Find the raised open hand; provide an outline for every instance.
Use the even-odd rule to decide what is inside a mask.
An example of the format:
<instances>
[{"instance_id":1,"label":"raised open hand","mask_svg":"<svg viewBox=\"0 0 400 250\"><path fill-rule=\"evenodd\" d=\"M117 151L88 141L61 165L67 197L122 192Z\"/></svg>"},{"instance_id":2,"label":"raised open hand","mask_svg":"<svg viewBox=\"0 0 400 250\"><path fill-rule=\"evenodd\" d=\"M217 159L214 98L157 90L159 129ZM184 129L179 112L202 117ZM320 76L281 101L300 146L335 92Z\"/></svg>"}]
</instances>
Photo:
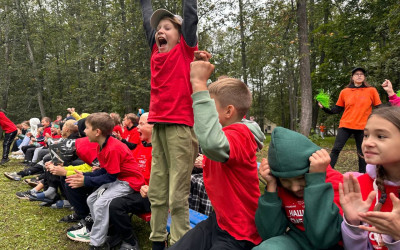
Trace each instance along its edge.
<instances>
[{"instance_id":1,"label":"raised open hand","mask_svg":"<svg viewBox=\"0 0 400 250\"><path fill-rule=\"evenodd\" d=\"M361 194L360 187L358 180L351 174L348 176L343 176L343 184L339 182L339 187L340 203L344 213L344 215L348 223L352 225L360 225L361 217L359 214L361 212L366 212L368 211L375 196L376 192L374 191L371 192L366 200L364 201Z\"/></svg>"}]
</instances>

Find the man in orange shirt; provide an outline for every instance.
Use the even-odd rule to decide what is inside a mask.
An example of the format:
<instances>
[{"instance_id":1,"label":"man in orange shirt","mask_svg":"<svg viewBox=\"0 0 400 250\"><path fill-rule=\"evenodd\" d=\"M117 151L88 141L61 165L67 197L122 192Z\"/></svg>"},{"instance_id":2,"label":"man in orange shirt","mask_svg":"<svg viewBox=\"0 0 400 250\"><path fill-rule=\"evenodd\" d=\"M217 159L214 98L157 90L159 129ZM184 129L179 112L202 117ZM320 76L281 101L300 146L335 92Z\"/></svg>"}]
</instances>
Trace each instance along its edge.
<instances>
[{"instance_id":1,"label":"man in orange shirt","mask_svg":"<svg viewBox=\"0 0 400 250\"><path fill-rule=\"evenodd\" d=\"M319 127L320 135L322 139L324 139L324 135L325 129L326 128L323 124L322 122Z\"/></svg>"},{"instance_id":2,"label":"man in orange shirt","mask_svg":"<svg viewBox=\"0 0 400 250\"><path fill-rule=\"evenodd\" d=\"M368 118L372 111L372 107L377 107L382 104L379 95L376 89L368 84L365 77L366 71L362 68L358 67L352 70L352 71L349 85L341 91L336 105L330 109L324 107L319 102L319 106L328 114L337 114L343 112L340 122L335 142L330 155L331 159L331 166L334 167L338 158L340 152L349 138L353 133L356 143L359 164L359 172L365 173L366 169L366 164L362 156L361 146L364 135L364 128Z\"/></svg>"}]
</instances>

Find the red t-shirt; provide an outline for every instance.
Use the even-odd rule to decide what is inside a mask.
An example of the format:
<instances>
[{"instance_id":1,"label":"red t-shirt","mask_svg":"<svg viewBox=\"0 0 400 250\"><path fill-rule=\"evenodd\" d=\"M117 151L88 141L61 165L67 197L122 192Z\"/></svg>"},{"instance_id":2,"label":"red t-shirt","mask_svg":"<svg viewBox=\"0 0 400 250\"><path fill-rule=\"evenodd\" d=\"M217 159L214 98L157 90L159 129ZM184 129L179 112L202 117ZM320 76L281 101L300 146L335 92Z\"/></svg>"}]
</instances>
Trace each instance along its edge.
<instances>
[{"instance_id":1,"label":"red t-shirt","mask_svg":"<svg viewBox=\"0 0 400 250\"><path fill-rule=\"evenodd\" d=\"M5 133L11 133L17 130L17 128L15 124L7 117L6 116L3 112L0 111L0 126Z\"/></svg>"},{"instance_id":2,"label":"red t-shirt","mask_svg":"<svg viewBox=\"0 0 400 250\"><path fill-rule=\"evenodd\" d=\"M376 106L381 104L380 98L377 90L373 87L346 88L340 92L339 98L336 104L337 106L344 107L344 112L342 116L340 121L339 128L343 127L346 128L359 130L363 130L367 122L368 118L372 111L372 106Z\"/></svg>"},{"instance_id":3,"label":"red t-shirt","mask_svg":"<svg viewBox=\"0 0 400 250\"><path fill-rule=\"evenodd\" d=\"M261 242L261 238L258 233L255 223L255 213L258 206L258 199L260 195L256 156L257 145L254 136L245 124L233 124L223 128L223 130L229 142L230 148L230 153L228 161L224 163L213 161L207 158L203 171L204 183L207 193L215 211L218 224L220 228L226 231L237 240L246 240L252 242L257 245Z\"/></svg>"},{"instance_id":4,"label":"red t-shirt","mask_svg":"<svg viewBox=\"0 0 400 250\"><path fill-rule=\"evenodd\" d=\"M198 50L198 46L192 47L188 46L181 34L180 41L171 51L164 53L159 53L156 43L153 47L151 57L151 92L148 122L158 122L182 124L193 126L194 122L191 93L192 95L192 87L190 81L190 64L193 60L194 56L194 51Z\"/></svg>"},{"instance_id":5,"label":"red t-shirt","mask_svg":"<svg viewBox=\"0 0 400 250\"><path fill-rule=\"evenodd\" d=\"M118 179L129 183L130 187L136 191L140 191L141 186L144 185L144 178L132 153L126 145L113 137L109 137L106 144L100 152L100 146L97 144L98 159L100 166L106 170L109 174L118 174Z\"/></svg>"},{"instance_id":6,"label":"red t-shirt","mask_svg":"<svg viewBox=\"0 0 400 250\"><path fill-rule=\"evenodd\" d=\"M129 130L125 127L123 134L121 134L122 138L131 143L138 144L140 144L140 136L138 131L136 126Z\"/></svg>"},{"instance_id":7,"label":"red t-shirt","mask_svg":"<svg viewBox=\"0 0 400 250\"><path fill-rule=\"evenodd\" d=\"M122 137L123 133L122 129L120 125L116 125L115 127L114 125L113 132L119 133Z\"/></svg>"},{"instance_id":8,"label":"red t-shirt","mask_svg":"<svg viewBox=\"0 0 400 250\"><path fill-rule=\"evenodd\" d=\"M50 134L48 135L52 136L51 127L52 126L48 126L44 128L43 131L43 136L46 136L46 134ZM42 141L41 141L37 143L41 144L39 145L46 146L46 142ZM37 137L38 138L42 137L38 134Z\"/></svg>"},{"instance_id":9,"label":"red t-shirt","mask_svg":"<svg viewBox=\"0 0 400 250\"><path fill-rule=\"evenodd\" d=\"M371 178L368 174L364 174L358 178L361 190L363 200L366 200L370 192L374 190L373 185L374 179ZM391 212L393 208L393 204L391 199L390 197L390 193L394 193L399 199L399 192L400 186L393 186L385 185L385 189L387 196L386 200L382 207L380 211L385 212ZM389 249L385 246L378 246L378 244L375 239L380 235L375 233L369 232L369 239L374 249L382 250L386 250ZM373 211L374 207L376 203L376 199L374 199L369 210L369 211ZM378 189L378 199L382 198L381 197L381 193Z\"/></svg>"},{"instance_id":10,"label":"red t-shirt","mask_svg":"<svg viewBox=\"0 0 400 250\"><path fill-rule=\"evenodd\" d=\"M137 145L137 147L132 151L136 160L145 180L145 185L149 185L150 174L151 172L151 168L152 154L151 156L152 150L152 146L144 146L142 142Z\"/></svg>"},{"instance_id":11,"label":"red t-shirt","mask_svg":"<svg viewBox=\"0 0 400 250\"><path fill-rule=\"evenodd\" d=\"M48 126L44 128L43 131L43 136L46 136L46 134L50 134L48 135L52 136L51 128L52 127Z\"/></svg>"},{"instance_id":12,"label":"red t-shirt","mask_svg":"<svg viewBox=\"0 0 400 250\"><path fill-rule=\"evenodd\" d=\"M304 211L305 205L303 198L299 198L295 196L291 193L282 187L278 187L278 195L282 201L282 205L285 211L287 217L299 230L305 231L303 220ZM326 174L326 178L325 182L331 182L334 193L334 202L339 209L339 213L342 215L344 214L340 205L339 192L339 183L343 183L343 175L339 172L331 168L331 166L328 166Z\"/></svg>"},{"instance_id":13,"label":"red t-shirt","mask_svg":"<svg viewBox=\"0 0 400 250\"><path fill-rule=\"evenodd\" d=\"M98 144L93 142L90 142L88 137L82 137L84 138L79 138L75 140L76 153L79 158L87 164L91 165L93 161L97 158L97 148Z\"/></svg>"}]
</instances>

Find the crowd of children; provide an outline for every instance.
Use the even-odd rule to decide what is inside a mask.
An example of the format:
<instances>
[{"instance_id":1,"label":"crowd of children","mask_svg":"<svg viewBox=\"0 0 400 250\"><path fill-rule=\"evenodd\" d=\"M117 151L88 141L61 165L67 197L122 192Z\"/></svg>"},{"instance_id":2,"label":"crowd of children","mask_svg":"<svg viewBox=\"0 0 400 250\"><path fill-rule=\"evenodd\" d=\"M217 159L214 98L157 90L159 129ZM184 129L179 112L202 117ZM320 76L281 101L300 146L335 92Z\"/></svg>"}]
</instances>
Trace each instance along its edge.
<instances>
[{"instance_id":1,"label":"crowd of children","mask_svg":"<svg viewBox=\"0 0 400 250\"><path fill-rule=\"evenodd\" d=\"M400 107L381 107L372 112L362 129L363 141L360 147L367 165L365 174L356 179L352 174L344 176L330 166L331 158L327 152L299 133L279 127L272 132L267 159L263 159L257 170L256 152L262 149L265 137L257 123L244 119L251 106L252 97L248 88L242 81L228 77L207 85L215 66L209 62L212 55L205 51L198 51L197 38L197 1L191 0L183 1L183 18L163 9L153 12L150 0L141 0L144 27L151 52L151 100L149 113L125 114L122 124L118 113L77 113L74 108L67 108L71 115L63 121L60 116L53 122L47 117L43 117L40 125L37 117L16 126L0 111L0 124L5 132L1 164L6 164L14 137L18 135L11 157L18 159L23 157L26 167L23 171L3 173L7 178L17 181L28 175L39 174L38 179L27 181L33 188L25 192L18 192L17 197L57 208L73 207L74 213L61 218L60 222L78 222L67 230L67 236L72 240L89 243L89 249L109 249L119 244L119 250L140 249L129 214L151 213L149 237L154 250L167 248L168 236L166 229L168 212L171 216L170 239L171 249L183 250L206 249L400 249L400 157L397 151L400 146ZM189 204L190 178L194 164L203 170L204 186L213 209L209 217L191 229L189 222ZM394 106L400 104L390 81L386 80L382 85ZM259 175L267 184L264 194L259 193ZM360 79L363 69L358 68L351 73ZM378 97L372 105L381 104ZM202 155L197 155L200 146Z\"/></svg>"}]
</instances>

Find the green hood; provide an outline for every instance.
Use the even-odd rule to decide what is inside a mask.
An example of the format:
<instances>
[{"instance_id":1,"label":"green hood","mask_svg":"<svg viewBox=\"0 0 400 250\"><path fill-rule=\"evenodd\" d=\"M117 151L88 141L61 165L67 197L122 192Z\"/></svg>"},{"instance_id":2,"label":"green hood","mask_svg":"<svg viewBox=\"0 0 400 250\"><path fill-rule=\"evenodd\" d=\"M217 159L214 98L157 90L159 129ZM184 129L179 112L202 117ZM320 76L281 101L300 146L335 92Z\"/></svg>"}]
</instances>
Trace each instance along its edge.
<instances>
[{"instance_id":1,"label":"green hood","mask_svg":"<svg viewBox=\"0 0 400 250\"><path fill-rule=\"evenodd\" d=\"M310 163L308 158L314 153L321 148L315 144L302 134L281 127L277 127L272 131L271 140L268 153L268 161L271 168L271 171L274 176L284 178L290 178L303 175L308 172Z\"/></svg>"},{"instance_id":2,"label":"green hood","mask_svg":"<svg viewBox=\"0 0 400 250\"><path fill-rule=\"evenodd\" d=\"M250 130L254 136L257 143L258 149L259 152L263 147L263 141L265 140L265 136L260 127L256 122L250 120L244 119L242 119L241 122L242 123L246 125Z\"/></svg>"}]
</instances>

